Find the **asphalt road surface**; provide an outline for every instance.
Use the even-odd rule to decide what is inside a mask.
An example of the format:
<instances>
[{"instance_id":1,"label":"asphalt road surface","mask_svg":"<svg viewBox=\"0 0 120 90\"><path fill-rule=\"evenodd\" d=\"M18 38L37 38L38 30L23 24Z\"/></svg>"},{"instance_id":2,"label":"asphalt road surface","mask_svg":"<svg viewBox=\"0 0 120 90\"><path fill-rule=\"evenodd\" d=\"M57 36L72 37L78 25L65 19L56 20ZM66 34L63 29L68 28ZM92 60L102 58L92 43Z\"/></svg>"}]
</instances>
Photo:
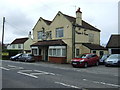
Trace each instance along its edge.
<instances>
[{"instance_id":1,"label":"asphalt road surface","mask_svg":"<svg viewBox=\"0 0 120 90\"><path fill-rule=\"evenodd\" d=\"M33 63L19 62L7 60L2 61L1 59L0 62L2 62L2 64L0 64L0 68L2 71L2 88L72 88L83 89L88 90L85 88L107 88L105 89L110 88L114 90L117 88L120 88L118 81L119 76L118 75L118 67L105 67L104 65L96 66L85 68L74 68L69 64L54 64L47 62L37 62Z\"/></svg>"}]
</instances>

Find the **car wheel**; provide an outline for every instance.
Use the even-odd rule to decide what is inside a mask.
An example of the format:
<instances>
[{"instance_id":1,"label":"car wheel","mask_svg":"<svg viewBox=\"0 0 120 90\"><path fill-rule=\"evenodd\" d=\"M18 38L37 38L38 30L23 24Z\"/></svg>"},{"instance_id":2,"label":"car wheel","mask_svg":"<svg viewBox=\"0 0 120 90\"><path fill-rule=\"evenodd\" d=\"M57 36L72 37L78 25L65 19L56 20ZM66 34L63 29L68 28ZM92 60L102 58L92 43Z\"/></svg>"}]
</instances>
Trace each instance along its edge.
<instances>
[{"instance_id":1,"label":"car wheel","mask_svg":"<svg viewBox=\"0 0 120 90\"><path fill-rule=\"evenodd\" d=\"M72 65L75 69L77 67L73 65Z\"/></svg>"},{"instance_id":2,"label":"car wheel","mask_svg":"<svg viewBox=\"0 0 120 90\"><path fill-rule=\"evenodd\" d=\"M84 66L86 69L88 67L88 63L85 63Z\"/></svg>"},{"instance_id":3,"label":"car wheel","mask_svg":"<svg viewBox=\"0 0 120 90\"><path fill-rule=\"evenodd\" d=\"M109 65L105 64L106 67L109 67L107 66Z\"/></svg>"},{"instance_id":4,"label":"car wheel","mask_svg":"<svg viewBox=\"0 0 120 90\"><path fill-rule=\"evenodd\" d=\"M25 61L26 62L27 62L26 58Z\"/></svg>"},{"instance_id":5,"label":"car wheel","mask_svg":"<svg viewBox=\"0 0 120 90\"><path fill-rule=\"evenodd\" d=\"M95 65L98 66L99 64L98 60Z\"/></svg>"}]
</instances>

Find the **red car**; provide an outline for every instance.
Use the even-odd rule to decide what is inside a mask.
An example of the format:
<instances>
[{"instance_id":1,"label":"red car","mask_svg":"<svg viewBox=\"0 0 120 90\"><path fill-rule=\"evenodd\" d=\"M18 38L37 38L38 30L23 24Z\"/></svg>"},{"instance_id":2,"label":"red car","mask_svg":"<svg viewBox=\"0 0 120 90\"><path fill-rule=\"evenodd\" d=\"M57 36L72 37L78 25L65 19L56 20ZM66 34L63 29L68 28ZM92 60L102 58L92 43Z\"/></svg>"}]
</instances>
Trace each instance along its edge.
<instances>
[{"instance_id":1,"label":"red car","mask_svg":"<svg viewBox=\"0 0 120 90\"><path fill-rule=\"evenodd\" d=\"M83 55L76 57L78 58L73 58L71 61L72 66L75 67L85 67L85 68L89 66L94 65L98 66L99 64L99 58L96 54L88 53L84 53L86 54L81 54Z\"/></svg>"}]
</instances>

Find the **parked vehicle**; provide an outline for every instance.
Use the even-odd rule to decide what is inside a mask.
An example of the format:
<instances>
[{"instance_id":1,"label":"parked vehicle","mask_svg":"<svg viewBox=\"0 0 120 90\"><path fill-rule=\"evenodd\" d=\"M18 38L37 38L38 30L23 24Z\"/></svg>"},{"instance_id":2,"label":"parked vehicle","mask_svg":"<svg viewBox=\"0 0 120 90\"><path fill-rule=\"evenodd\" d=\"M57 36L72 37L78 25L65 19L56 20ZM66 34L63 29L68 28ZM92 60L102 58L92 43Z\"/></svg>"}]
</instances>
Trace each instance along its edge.
<instances>
[{"instance_id":1,"label":"parked vehicle","mask_svg":"<svg viewBox=\"0 0 120 90\"><path fill-rule=\"evenodd\" d=\"M12 56L11 55L10 60L16 61L21 55L22 57L22 53L20 53L14 56Z\"/></svg>"},{"instance_id":2,"label":"parked vehicle","mask_svg":"<svg viewBox=\"0 0 120 90\"><path fill-rule=\"evenodd\" d=\"M77 57L72 59L71 62L72 66L75 67L85 67L85 68L91 65L95 65L98 66L99 64L99 57L95 54L90 53L87 53L83 54Z\"/></svg>"},{"instance_id":3,"label":"parked vehicle","mask_svg":"<svg viewBox=\"0 0 120 90\"><path fill-rule=\"evenodd\" d=\"M105 66L120 66L120 54L111 54L105 61Z\"/></svg>"},{"instance_id":4,"label":"parked vehicle","mask_svg":"<svg viewBox=\"0 0 120 90\"><path fill-rule=\"evenodd\" d=\"M28 62L35 62L35 59L33 55L31 54L24 54L18 58L19 61Z\"/></svg>"},{"instance_id":5,"label":"parked vehicle","mask_svg":"<svg viewBox=\"0 0 120 90\"><path fill-rule=\"evenodd\" d=\"M104 64L105 60L110 56L109 54L105 54L101 57L100 62L100 64Z\"/></svg>"}]
</instances>

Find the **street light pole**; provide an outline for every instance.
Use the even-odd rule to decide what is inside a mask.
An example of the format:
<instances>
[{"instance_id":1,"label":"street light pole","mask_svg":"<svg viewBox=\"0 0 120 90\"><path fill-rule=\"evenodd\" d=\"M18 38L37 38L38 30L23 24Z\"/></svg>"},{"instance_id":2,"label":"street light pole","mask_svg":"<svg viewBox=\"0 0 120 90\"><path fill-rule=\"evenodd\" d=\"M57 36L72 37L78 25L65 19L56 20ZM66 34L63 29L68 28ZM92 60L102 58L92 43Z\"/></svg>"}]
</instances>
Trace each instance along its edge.
<instances>
[{"instance_id":1,"label":"street light pole","mask_svg":"<svg viewBox=\"0 0 120 90\"><path fill-rule=\"evenodd\" d=\"M3 17L3 23L2 34L2 49L3 51L4 43L4 27L5 21L5 17Z\"/></svg>"}]
</instances>

